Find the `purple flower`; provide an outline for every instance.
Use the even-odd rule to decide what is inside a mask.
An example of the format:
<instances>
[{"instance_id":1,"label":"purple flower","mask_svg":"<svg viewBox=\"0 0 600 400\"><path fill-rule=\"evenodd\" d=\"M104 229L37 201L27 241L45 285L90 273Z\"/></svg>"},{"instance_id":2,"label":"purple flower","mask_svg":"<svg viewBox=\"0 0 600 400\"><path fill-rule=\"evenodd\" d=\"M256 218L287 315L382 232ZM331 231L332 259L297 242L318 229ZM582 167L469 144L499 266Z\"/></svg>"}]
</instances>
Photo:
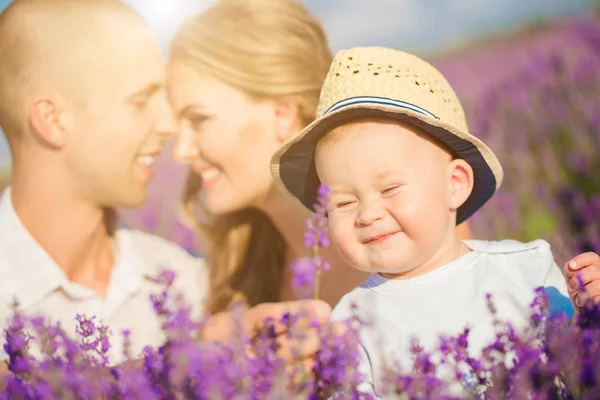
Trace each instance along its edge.
<instances>
[{"instance_id":1,"label":"purple flower","mask_svg":"<svg viewBox=\"0 0 600 400\"><path fill-rule=\"evenodd\" d=\"M314 294L314 290L317 270L311 258L307 257L293 261L291 268L293 272L292 285L298 298L309 298Z\"/></svg>"},{"instance_id":2,"label":"purple flower","mask_svg":"<svg viewBox=\"0 0 600 400\"><path fill-rule=\"evenodd\" d=\"M505 170L505 178L502 189L472 219L473 230L479 235L491 239L510 237L522 241L528 241L542 237L547 238L555 250L557 259L570 259L574 252L600 251L598 236L600 221L590 205L600 193L600 159L595 151L600 145L598 130L600 119L600 52L600 28L596 22L585 19L557 28L560 33L539 34L554 40L539 40L539 50L533 46L523 57L524 62L515 63L514 72L498 78L474 99L474 112L470 113L470 124L490 145L503 163ZM564 192L577 193L577 204L565 200ZM542 196L534 196L534 188L540 184L545 186ZM569 41L569 46L560 45L561 40ZM495 60L486 60L491 66ZM465 88L457 87L459 93Z\"/></svg>"},{"instance_id":3,"label":"purple flower","mask_svg":"<svg viewBox=\"0 0 600 400\"><path fill-rule=\"evenodd\" d=\"M310 291L314 292L314 298L319 298L319 280L321 272L329 270L330 266L328 262L319 254L320 249L329 246L328 230L327 225L326 209L327 197L329 193L329 189L325 185L321 185L318 190L317 201L314 207L315 211L306 222L307 230L304 235L305 242L305 246L312 250L312 258L305 258L295 261L292 265L293 276L292 283L296 295L301 298L306 298L310 297Z\"/></svg>"},{"instance_id":4,"label":"purple flower","mask_svg":"<svg viewBox=\"0 0 600 400\"><path fill-rule=\"evenodd\" d=\"M107 366L105 356L110 347L109 328L96 322L95 316L77 315L76 341L57 324L50 324L41 316L27 316L16 311L4 332L9 371L0 399L108 398L123 399L191 399L228 398L233 399L294 398L371 399L371 395L359 389L365 378L360 371L360 335L363 324L353 305L354 315L346 321L325 326L310 320L306 313L286 313L278 319L267 318L255 336L249 337L244 327L244 304L237 304L231 309L235 334L226 342L207 342L197 339L201 323L191 318L190 309L173 290L174 274L166 272L158 280L162 286L160 294L151 297L157 317L161 322L165 340L159 348L145 347L139 360L131 358L128 331L123 332L125 362L117 366ZM487 302L496 336L480 353L472 354L469 350L469 326L453 335L440 335L438 347L426 351L415 339L411 347L414 359L410 365L401 365L395 360L390 360L380 393L414 399L548 399L595 399L600 397L600 306L588 300L571 322L564 314L548 315L548 300L543 289L537 289L530 305L530 324L521 331L499 318L491 294L480 300ZM299 357L309 331L316 332L320 346L308 370L300 366L290 368L283 355ZM318 276L316 269L324 264L324 260L310 257L294 262L296 285L311 287ZM29 353L33 347L41 349L40 357L34 358Z\"/></svg>"}]
</instances>

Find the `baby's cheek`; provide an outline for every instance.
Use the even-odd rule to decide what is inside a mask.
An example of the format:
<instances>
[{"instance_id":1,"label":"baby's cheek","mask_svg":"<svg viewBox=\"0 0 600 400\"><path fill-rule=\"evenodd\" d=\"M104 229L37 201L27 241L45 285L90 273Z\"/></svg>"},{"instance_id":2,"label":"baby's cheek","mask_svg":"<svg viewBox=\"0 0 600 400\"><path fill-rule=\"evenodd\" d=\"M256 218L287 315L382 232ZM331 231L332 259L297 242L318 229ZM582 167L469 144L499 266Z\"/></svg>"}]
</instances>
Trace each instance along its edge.
<instances>
[{"instance_id":1,"label":"baby's cheek","mask_svg":"<svg viewBox=\"0 0 600 400\"><path fill-rule=\"evenodd\" d=\"M335 247L342 247L345 240L345 236L347 236L346 229L344 229L343 224L340 224L338 219L334 217L330 217L328 226L330 238Z\"/></svg>"},{"instance_id":2,"label":"baby's cheek","mask_svg":"<svg viewBox=\"0 0 600 400\"><path fill-rule=\"evenodd\" d=\"M329 232L331 241L342 257L345 258L351 257L352 253L356 251L356 241L353 226L338 220L331 221L330 219L329 228Z\"/></svg>"},{"instance_id":3,"label":"baby's cheek","mask_svg":"<svg viewBox=\"0 0 600 400\"><path fill-rule=\"evenodd\" d=\"M439 198L437 193L423 193L416 191L407 191L401 196L395 196L392 200L390 208L390 213L397 222L407 234L419 232L424 225L430 224L438 219L440 207L439 202Z\"/></svg>"}]
</instances>

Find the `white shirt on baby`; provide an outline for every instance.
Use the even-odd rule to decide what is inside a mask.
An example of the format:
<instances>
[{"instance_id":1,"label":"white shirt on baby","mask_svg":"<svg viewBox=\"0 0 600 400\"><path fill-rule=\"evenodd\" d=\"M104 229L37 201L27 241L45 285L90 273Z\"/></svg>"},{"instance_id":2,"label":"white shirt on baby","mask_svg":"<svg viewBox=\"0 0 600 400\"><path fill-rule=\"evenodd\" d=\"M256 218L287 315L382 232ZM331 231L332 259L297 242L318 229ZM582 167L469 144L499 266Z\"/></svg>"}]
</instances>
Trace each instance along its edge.
<instances>
[{"instance_id":1,"label":"white shirt on baby","mask_svg":"<svg viewBox=\"0 0 600 400\"><path fill-rule=\"evenodd\" d=\"M19 310L28 315L44 315L54 322L60 322L67 334L75 335L76 314L85 314L109 326L112 332L109 356L111 364L122 361L122 330L129 330L133 356L137 357L145 345L157 346L163 343L164 337L159 320L155 314L149 296L153 294L160 294L162 288L152 280L165 268L175 271L177 275L173 288L175 293L181 293L192 308L195 319L200 317L207 292L208 280L207 268L203 259L193 257L180 247L163 239L140 231L120 229L115 234L115 264L111 274L107 293L104 298L94 291L68 279L65 273L39 244L23 225L14 210L8 187L0 199L0 328L4 329L13 312L11 306L16 298L19 303ZM3 350L4 333L0 337L0 359L7 357Z\"/></svg>"},{"instance_id":2,"label":"white shirt on baby","mask_svg":"<svg viewBox=\"0 0 600 400\"><path fill-rule=\"evenodd\" d=\"M416 337L425 350L431 350L439 344L439 334L458 335L469 325L469 351L477 352L494 340L492 320L485 298L486 293L491 293L501 321L509 321L518 329L529 322L530 311L529 306L534 298L534 288L543 287L550 296L550 312L565 312L572 316L573 311L562 272L555 262L548 243L542 240L525 243L510 240L491 242L470 240L463 242L473 251L446 265L420 276L404 280L392 280L375 273L364 283L343 297L333 311L331 320L344 320L353 315L358 315L367 325L362 328L361 336L363 361L362 370L368 377L367 387L376 391L383 379L382 373L386 362L399 361L403 371L409 371L412 366L410 339ZM353 303L359 308L352 311Z\"/></svg>"}]
</instances>

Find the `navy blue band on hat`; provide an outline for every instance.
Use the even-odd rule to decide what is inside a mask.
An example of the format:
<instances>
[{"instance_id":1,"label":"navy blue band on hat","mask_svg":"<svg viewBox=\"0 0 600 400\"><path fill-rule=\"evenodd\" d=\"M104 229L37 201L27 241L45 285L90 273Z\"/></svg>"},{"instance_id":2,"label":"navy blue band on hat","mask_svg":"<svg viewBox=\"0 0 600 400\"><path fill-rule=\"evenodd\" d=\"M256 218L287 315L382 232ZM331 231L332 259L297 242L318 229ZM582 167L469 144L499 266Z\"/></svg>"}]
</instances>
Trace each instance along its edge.
<instances>
[{"instance_id":1,"label":"navy blue band on hat","mask_svg":"<svg viewBox=\"0 0 600 400\"><path fill-rule=\"evenodd\" d=\"M377 104L379 105L394 106L406 109L440 120L439 118L432 113L425 109L411 103L387 98L371 96L358 96L339 101L330 107L324 114L324 116L346 107L360 104L369 105Z\"/></svg>"}]
</instances>

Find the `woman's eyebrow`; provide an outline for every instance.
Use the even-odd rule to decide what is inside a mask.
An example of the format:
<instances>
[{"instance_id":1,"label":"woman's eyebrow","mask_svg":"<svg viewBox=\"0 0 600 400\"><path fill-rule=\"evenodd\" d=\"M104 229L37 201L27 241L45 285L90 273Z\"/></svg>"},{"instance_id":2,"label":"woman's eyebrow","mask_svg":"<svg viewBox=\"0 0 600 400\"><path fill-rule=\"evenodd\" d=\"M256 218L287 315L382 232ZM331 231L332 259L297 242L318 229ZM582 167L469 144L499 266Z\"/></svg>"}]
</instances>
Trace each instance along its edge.
<instances>
[{"instance_id":1,"label":"woman's eyebrow","mask_svg":"<svg viewBox=\"0 0 600 400\"><path fill-rule=\"evenodd\" d=\"M201 111L205 108L203 106L195 104L191 104L186 106L180 111L179 110L178 116L179 118L183 118L187 117L191 114L192 114L196 111Z\"/></svg>"}]
</instances>

